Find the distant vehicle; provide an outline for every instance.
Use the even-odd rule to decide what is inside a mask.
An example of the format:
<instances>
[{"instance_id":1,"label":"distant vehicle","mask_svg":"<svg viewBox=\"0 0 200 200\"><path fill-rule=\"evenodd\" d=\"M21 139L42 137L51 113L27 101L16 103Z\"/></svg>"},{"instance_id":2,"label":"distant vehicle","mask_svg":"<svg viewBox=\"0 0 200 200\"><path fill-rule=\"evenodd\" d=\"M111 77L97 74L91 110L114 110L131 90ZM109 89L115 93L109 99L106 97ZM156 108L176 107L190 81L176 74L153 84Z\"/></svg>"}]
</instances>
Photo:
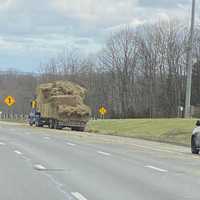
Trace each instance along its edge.
<instances>
[{"instance_id":1,"label":"distant vehicle","mask_svg":"<svg viewBox=\"0 0 200 200\"><path fill-rule=\"evenodd\" d=\"M191 140L191 150L193 154L199 154L200 148L200 122L199 119L196 123L196 125L197 127L193 130Z\"/></svg>"},{"instance_id":2,"label":"distant vehicle","mask_svg":"<svg viewBox=\"0 0 200 200\"><path fill-rule=\"evenodd\" d=\"M54 82L45 84L41 84L37 89L37 97L33 100L31 104L32 108L31 112L29 115L29 123L32 127L34 125L37 127L42 127L46 125L52 129L62 129L68 127L76 131L84 131L86 125L89 120L91 111L89 107L84 104L84 101L86 90L80 86L71 82L67 81L56 81Z\"/></svg>"}]
</instances>

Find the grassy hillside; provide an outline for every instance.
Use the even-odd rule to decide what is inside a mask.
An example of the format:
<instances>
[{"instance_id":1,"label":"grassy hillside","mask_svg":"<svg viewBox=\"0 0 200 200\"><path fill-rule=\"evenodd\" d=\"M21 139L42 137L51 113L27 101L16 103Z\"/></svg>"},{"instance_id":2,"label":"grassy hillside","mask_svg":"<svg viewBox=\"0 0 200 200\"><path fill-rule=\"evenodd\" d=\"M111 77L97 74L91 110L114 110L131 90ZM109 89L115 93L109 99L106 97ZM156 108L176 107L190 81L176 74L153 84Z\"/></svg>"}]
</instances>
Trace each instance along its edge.
<instances>
[{"instance_id":1,"label":"grassy hillside","mask_svg":"<svg viewBox=\"0 0 200 200\"><path fill-rule=\"evenodd\" d=\"M196 119L188 119L190 120L184 119L128 119L126 120L94 120L90 121L87 128L89 132L93 132L103 134L115 135L118 136L131 137L157 141L174 143L184 145L190 145L190 141L191 133L195 125Z\"/></svg>"}]
</instances>

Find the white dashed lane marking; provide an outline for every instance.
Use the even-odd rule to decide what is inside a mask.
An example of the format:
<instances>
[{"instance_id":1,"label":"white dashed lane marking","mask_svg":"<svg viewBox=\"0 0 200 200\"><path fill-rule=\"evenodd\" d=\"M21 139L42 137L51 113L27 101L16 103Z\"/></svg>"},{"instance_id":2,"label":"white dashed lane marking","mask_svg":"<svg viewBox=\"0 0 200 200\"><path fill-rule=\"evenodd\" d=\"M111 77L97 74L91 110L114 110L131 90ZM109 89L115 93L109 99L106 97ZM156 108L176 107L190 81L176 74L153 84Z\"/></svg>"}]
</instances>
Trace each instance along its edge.
<instances>
[{"instance_id":1,"label":"white dashed lane marking","mask_svg":"<svg viewBox=\"0 0 200 200\"><path fill-rule=\"evenodd\" d=\"M97 153L105 156L111 156L111 154L106 152L101 151L97 151Z\"/></svg>"},{"instance_id":2,"label":"white dashed lane marking","mask_svg":"<svg viewBox=\"0 0 200 200\"><path fill-rule=\"evenodd\" d=\"M75 146L77 144L75 144L68 142L67 145L71 146Z\"/></svg>"},{"instance_id":3,"label":"white dashed lane marking","mask_svg":"<svg viewBox=\"0 0 200 200\"><path fill-rule=\"evenodd\" d=\"M64 194L66 198L64 199L71 199L71 193L69 193L66 191L65 190L63 184L59 182L51 175L47 173L45 175L50 179L53 184L55 184L55 186L58 190L59 191Z\"/></svg>"},{"instance_id":4,"label":"white dashed lane marking","mask_svg":"<svg viewBox=\"0 0 200 200\"><path fill-rule=\"evenodd\" d=\"M34 164L34 168L37 170L41 171L46 170L46 166L45 168L44 166L40 164L36 164L35 166Z\"/></svg>"},{"instance_id":5,"label":"white dashed lane marking","mask_svg":"<svg viewBox=\"0 0 200 200\"><path fill-rule=\"evenodd\" d=\"M160 172L168 172L168 170L163 169L149 165L147 166L145 166L145 168L149 168Z\"/></svg>"},{"instance_id":6,"label":"white dashed lane marking","mask_svg":"<svg viewBox=\"0 0 200 200\"><path fill-rule=\"evenodd\" d=\"M50 140L52 138L48 137L44 137L45 140Z\"/></svg>"},{"instance_id":7,"label":"white dashed lane marking","mask_svg":"<svg viewBox=\"0 0 200 200\"><path fill-rule=\"evenodd\" d=\"M1 146L5 146L5 143L1 142L0 143Z\"/></svg>"},{"instance_id":8,"label":"white dashed lane marking","mask_svg":"<svg viewBox=\"0 0 200 200\"><path fill-rule=\"evenodd\" d=\"M83 195L78 192L72 192L71 194L78 200L87 200Z\"/></svg>"},{"instance_id":9,"label":"white dashed lane marking","mask_svg":"<svg viewBox=\"0 0 200 200\"><path fill-rule=\"evenodd\" d=\"M19 155L23 155L21 154L23 153L17 150L14 151L14 152Z\"/></svg>"}]
</instances>

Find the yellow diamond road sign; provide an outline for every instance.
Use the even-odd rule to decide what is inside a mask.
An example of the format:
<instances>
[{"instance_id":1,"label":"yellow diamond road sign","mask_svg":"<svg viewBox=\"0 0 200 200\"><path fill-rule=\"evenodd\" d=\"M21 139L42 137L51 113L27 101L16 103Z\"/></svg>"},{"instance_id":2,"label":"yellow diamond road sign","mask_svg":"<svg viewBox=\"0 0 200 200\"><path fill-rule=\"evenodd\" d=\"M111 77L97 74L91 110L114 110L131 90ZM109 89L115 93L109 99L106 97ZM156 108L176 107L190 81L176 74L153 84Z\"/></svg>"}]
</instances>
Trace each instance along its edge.
<instances>
[{"instance_id":1,"label":"yellow diamond road sign","mask_svg":"<svg viewBox=\"0 0 200 200\"><path fill-rule=\"evenodd\" d=\"M9 96L8 96L4 99L4 103L8 105L9 106L13 106L16 102L14 98L15 97Z\"/></svg>"},{"instance_id":2,"label":"yellow diamond road sign","mask_svg":"<svg viewBox=\"0 0 200 200\"><path fill-rule=\"evenodd\" d=\"M99 110L99 112L101 115L105 115L107 113L107 109L103 107L102 106Z\"/></svg>"},{"instance_id":3,"label":"yellow diamond road sign","mask_svg":"<svg viewBox=\"0 0 200 200\"><path fill-rule=\"evenodd\" d=\"M37 101L35 100L34 99L31 103L31 105L33 109L37 108Z\"/></svg>"}]
</instances>

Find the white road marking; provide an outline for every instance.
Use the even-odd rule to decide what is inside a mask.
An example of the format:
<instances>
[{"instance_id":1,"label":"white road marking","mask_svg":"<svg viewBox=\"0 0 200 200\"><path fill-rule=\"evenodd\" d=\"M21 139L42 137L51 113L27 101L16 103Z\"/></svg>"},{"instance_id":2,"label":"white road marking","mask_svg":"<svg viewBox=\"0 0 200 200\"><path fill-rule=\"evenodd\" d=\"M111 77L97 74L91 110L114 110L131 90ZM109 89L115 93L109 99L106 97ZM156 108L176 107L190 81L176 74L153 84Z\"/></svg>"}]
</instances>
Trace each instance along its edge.
<instances>
[{"instance_id":1,"label":"white road marking","mask_svg":"<svg viewBox=\"0 0 200 200\"><path fill-rule=\"evenodd\" d=\"M64 185L56 180L53 176L47 173L45 175L50 179L53 184L55 184L56 188L62 193L65 195L66 199L71 199L71 194L64 190L66 189L63 189Z\"/></svg>"},{"instance_id":2,"label":"white road marking","mask_svg":"<svg viewBox=\"0 0 200 200\"><path fill-rule=\"evenodd\" d=\"M30 132L26 132L27 136L28 135L32 134Z\"/></svg>"},{"instance_id":3,"label":"white road marking","mask_svg":"<svg viewBox=\"0 0 200 200\"><path fill-rule=\"evenodd\" d=\"M21 156L25 161L30 162L31 160L31 159L23 155Z\"/></svg>"},{"instance_id":4,"label":"white road marking","mask_svg":"<svg viewBox=\"0 0 200 200\"><path fill-rule=\"evenodd\" d=\"M6 143L0 142L0 145L4 146L5 144Z\"/></svg>"},{"instance_id":5,"label":"white road marking","mask_svg":"<svg viewBox=\"0 0 200 200\"><path fill-rule=\"evenodd\" d=\"M156 167L148 165L149 166L144 166L147 168L148 168L161 172L168 172L168 170L163 169Z\"/></svg>"},{"instance_id":6,"label":"white road marking","mask_svg":"<svg viewBox=\"0 0 200 200\"><path fill-rule=\"evenodd\" d=\"M101 151L97 151L97 153L105 156L110 156L112 154L105 152Z\"/></svg>"},{"instance_id":7,"label":"white road marking","mask_svg":"<svg viewBox=\"0 0 200 200\"><path fill-rule=\"evenodd\" d=\"M83 195L78 192L73 192L71 193L76 199L81 200L87 200Z\"/></svg>"},{"instance_id":8,"label":"white road marking","mask_svg":"<svg viewBox=\"0 0 200 200\"><path fill-rule=\"evenodd\" d=\"M77 144L75 144L68 142L67 145L71 146L75 146Z\"/></svg>"},{"instance_id":9,"label":"white road marking","mask_svg":"<svg viewBox=\"0 0 200 200\"><path fill-rule=\"evenodd\" d=\"M162 149L150 147L136 144L130 144L133 146L139 147L145 149L153 150L154 151L165 152L170 153L174 153L174 152L166 149Z\"/></svg>"},{"instance_id":10,"label":"white road marking","mask_svg":"<svg viewBox=\"0 0 200 200\"><path fill-rule=\"evenodd\" d=\"M37 170L42 171L47 169L42 165L40 164L35 164L37 165L34 165L34 168Z\"/></svg>"},{"instance_id":11,"label":"white road marking","mask_svg":"<svg viewBox=\"0 0 200 200\"><path fill-rule=\"evenodd\" d=\"M44 137L44 139L49 140L50 140L50 137Z\"/></svg>"},{"instance_id":12,"label":"white road marking","mask_svg":"<svg viewBox=\"0 0 200 200\"><path fill-rule=\"evenodd\" d=\"M17 150L14 151L14 152L19 155L23 155L21 154L23 153Z\"/></svg>"}]
</instances>

